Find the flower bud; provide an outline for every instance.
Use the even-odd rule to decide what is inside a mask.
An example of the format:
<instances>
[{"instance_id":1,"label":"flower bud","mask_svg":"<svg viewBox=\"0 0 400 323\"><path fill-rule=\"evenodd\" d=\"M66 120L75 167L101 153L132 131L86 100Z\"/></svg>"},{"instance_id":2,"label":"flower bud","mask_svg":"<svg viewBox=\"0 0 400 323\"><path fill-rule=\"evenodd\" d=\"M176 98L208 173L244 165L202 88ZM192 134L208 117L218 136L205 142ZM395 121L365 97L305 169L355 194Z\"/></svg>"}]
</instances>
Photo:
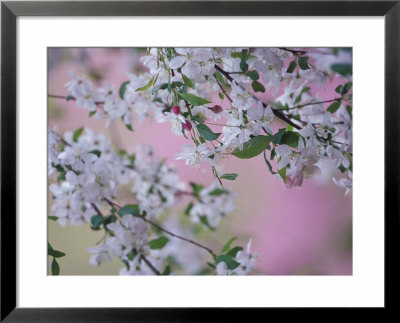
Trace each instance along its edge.
<instances>
[{"instance_id":1,"label":"flower bud","mask_svg":"<svg viewBox=\"0 0 400 323\"><path fill-rule=\"evenodd\" d=\"M179 115L180 111L180 107L175 105L174 107L173 105L171 109L174 114Z\"/></svg>"},{"instance_id":2,"label":"flower bud","mask_svg":"<svg viewBox=\"0 0 400 323\"><path fill-rule=\"evenodd\" d=\"M192 125L189 120L186 120L186 122L182 124L184 129L188 131L190 131L192 129Z\"/></svg>"},{"instance_id":3,"label":"flower bud","mask_svg":"<svg viewBox=\"0 0 400 323\"><path fill-rule=\"evenodd\" d=\"M216 114L218 114L222 112L223 110L221 106L219 105L215 105L210 109Z\"/></svg>"}]
</instances>

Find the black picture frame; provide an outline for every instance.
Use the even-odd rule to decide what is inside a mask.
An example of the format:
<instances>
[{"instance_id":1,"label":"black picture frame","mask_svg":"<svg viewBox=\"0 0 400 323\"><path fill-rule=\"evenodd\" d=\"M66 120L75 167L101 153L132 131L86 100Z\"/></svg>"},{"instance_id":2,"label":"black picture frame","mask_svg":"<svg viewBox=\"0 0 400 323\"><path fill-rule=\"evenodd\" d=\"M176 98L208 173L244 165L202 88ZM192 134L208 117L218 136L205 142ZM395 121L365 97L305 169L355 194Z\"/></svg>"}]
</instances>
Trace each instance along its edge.
<instances>
[{"instance_id":1,"label":"black picture frame","mask_svg":"<svg viewBox=\"0 0 400 323\"><path fill-rule=\"evenodd\" d=\"M79 322L94 321L98 322L159 321L234 321L239 318L238 311L245 312L245 321L254 321L259 314L267 320L266 311L272 311L282 315L310 315L309 309L269 309L247 309L217 308L213 309L151 308L22 308L16 307L17 292L16 287L16 171L16 139L17 134L16 121L17 108L16 103L16 19L20 16L384 16L385 22L385 308L367 309L362 311L371 318L383 319L381 315L396 310L398 300L396 296L399 283L399 267L396 262L399 255L399 205L400 155L400 129L398 125L400 117L400 5L398 1L128 1L72 2L39 2L7 1L1 3L1 322ZM345 313L362 309L318 309L319 314L340 318Z\"/></svg>"}]
</instances>

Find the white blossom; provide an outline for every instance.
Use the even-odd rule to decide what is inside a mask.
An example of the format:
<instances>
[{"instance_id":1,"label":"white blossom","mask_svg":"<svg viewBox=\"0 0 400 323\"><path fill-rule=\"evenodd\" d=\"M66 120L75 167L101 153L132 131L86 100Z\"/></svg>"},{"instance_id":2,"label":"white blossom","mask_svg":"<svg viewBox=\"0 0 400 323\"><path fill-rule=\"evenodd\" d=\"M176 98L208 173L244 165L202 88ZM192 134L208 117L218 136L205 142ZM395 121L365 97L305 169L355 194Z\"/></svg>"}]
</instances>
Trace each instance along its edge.
<instances>
[{"instance_id":1,"label":"white blossom","mask_svg":"<svg viewBox=\"0 0 400 323\"><path fill-rule=\"evenodd\" d=\"M210 162L212 162L209 157L212 155L212 152L208 146L204 143L197 146L195 145L190 144L186 144L182 146L182 152L178 153L176 156L176 160L184 159L186 160L186 164L195 168L199 168L200 167L200 163L205 161Z\"/></svg>"}]
</instances>

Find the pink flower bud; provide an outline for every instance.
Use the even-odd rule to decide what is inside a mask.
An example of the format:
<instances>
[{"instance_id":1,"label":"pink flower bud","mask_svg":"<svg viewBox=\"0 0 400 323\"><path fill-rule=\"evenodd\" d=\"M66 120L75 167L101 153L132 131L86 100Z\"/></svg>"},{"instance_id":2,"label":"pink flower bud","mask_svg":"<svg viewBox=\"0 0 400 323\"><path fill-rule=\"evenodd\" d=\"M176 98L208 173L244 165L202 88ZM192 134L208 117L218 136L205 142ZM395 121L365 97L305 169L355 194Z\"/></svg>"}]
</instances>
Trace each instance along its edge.
<instances>
[{"instance_id":1,"label":"pink flower bud","mask_svg":"<svg viewBox=\"0 0 400 323\"><path fill-rule=\"evenodd\" d=\"M295 176L286 176L286 182L285 186L288 188L296 187L300 187L302 185L303 179L303 175L301 172L299 175Z\"/></svg>"},{"instance_id":2,"label":"pink flower bud","mask_svg":"<svg viewBox=\"0 0 400 323\"><path fill-rule=\"evenodd\" d=\"M183 128L188 131L190 131L192 129L192 125L189 120L186 120L185 124L184 122L183 124Z\"/></svg>"},{"instance_id":3,"label":"pink flower bud","mask_svg":"<svg viewBox=\"0 0 400 323\"><path fill-rule=\"evenodd\" d=\"M219 105L214 105L211 109L214 113L218 114L222 112L223 110L221 106Z\"/></svg>"},{"instance_id":4,"label":"pink flower bud","mask_svg":"<svg viewBox=\"0 0 400 323\"><path fill-rule=\"evenodd\" d=\"M179 115L180 111L180 107L175 105L176 106L172 106L172 109L171 109L174 114Z\"/></svg>"}]
</instances>

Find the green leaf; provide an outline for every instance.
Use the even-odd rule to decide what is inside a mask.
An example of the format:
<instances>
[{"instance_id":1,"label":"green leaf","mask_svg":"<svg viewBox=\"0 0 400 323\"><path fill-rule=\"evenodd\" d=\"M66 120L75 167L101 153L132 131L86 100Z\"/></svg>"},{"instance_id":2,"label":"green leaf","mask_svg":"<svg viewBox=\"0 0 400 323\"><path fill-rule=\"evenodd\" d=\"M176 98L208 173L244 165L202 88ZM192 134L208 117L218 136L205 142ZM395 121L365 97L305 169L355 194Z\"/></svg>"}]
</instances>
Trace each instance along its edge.
<instances>
[{"instance_id":1,"label":"green leaf","mask_svg":"<svg viewBox=\"0 0 400 323\"><path fill-rule=\"evenodd\" d=\"M328 110L331 114L332 113L336 112L339 108L341 104L340 100L339 102L338 100L337 102L335 102L328 106L330 107L327 108L327 112Z\"/></svg>"},{"instance_id":2,"label":"green leaf","mask_svg":"<svg viewBox=\"0 0 400 323\"><path fill-rule=\"evenodd\" d=\"M207 265L212 268L215 269L216 268L215 265L209 262L207 262Z\"/></svg>"},{"instance_id":3,"label":"green leaf","mask_svg":"<svg viewBox=\"0 0 400 323\"><path fill-rule=\"evenodd\" d=\"M50 250L52 251L48 251L48 255L53 257L56 258L60 258L65 256L66 254L60 251L56 250Z\"/></svg>"},{"instance_id":4,"label":"green leaf","mask_svg":"<svg viewBox=\"0 0 400 323\"><path fill-rule=\"evenodd\" d=\"M191 182L190 184L192 188L192 192L195 197L199 197L200 190L201 191L204 187L204 186L200 184L198 184Z\"/></svg>"},{"instance_id":5,"label":"green leaf","mask_svg":"<svg viewBox=\"0 0 400 323\"><path fill-rule=\"evenodd\" d=\"M164 270L161 275L169 275L171 273L171 269L169 265L164 269Z\"/></svg>"},{"instance_id":6,"label":"green leaf","mask_svg":"<svg viewBox=\"0 0 400 323\"><path fill-rule=\"evenodd\" d=\"M219 98L222 100L224 99L224 94L220 93L218 93Z\"/></svg>"},{"instance_id":7,"label":"green leaf","mask_svg":"<svg viewBox=\"0 0 400 323\"><path fill-rule=\"evenodd\" d=\"M242 55L240 65L239 65L241 70L244 72L246 72L248 69L248 64L246 62L248 58L247 59L248 54L247 50L243 49L242 51Z\"/></svg>"},{"instance_id":8,"label":"green leaf","mask_svg":"<svg viewBox=\"0 0 400 323\"><path fill-rule=\"evenodd\" d=\"M137 251L133 249L133 250L130 251L127 256L128 260L132 261L137 255Z\"/></svg>"},{"instance_id":9,"label":"green leaf","mask_svg":"<svg viewBox=\"0 0 400 323\"><path fill-rule=\"evenodd\" d=\"M285 131L280 141L280 144L285 144L293 148L297 148L298 147L299 135L297 132L287 131Z\"/></svg>"},{"instance_id":10,"label":"green leaf","mask_svg":"<svg viewBox=\"0 0 400 323\"><path fill-rule=\"evenodd\" d=\"M139 88L134 91L136 92L141 91L145 91L150 88L153 84L154 80L154 77L152 77L145 86Z\"/></svg>"},{"instance_id":11,"label":"green leaf","mask_svg":"<svg viewBox=\"0 0 400 323\"><path fill-rule=\"evenodd\" d=\"M228 252L227 251L227 255L228 255L234 258L236 256L237 252L242 251L243 249L242 247L238 246L237 246L233 248Z\"/></svg>"},{"instance_id":12,"label":"green leaf","mask_svg":"<svg viewBox=\"0 0 400 323\"><path fill-rule=\"evenodd\" d=\"M294 103L296 104L300 102L302 98L303 93L307 92L311 89L308 87L303 87L300 93L296 98Z\"/></svg>"},{"instance_id":13,"label":"green leaf","mask_svg":"<svg viewBox=\"0 0 400 323\"><path fill-rule=\"evenodd\" d=\"M269 170L271 173L271 174L275 174L277 173L273 171L272 166L268 160L266 156L266 151L264 151L264 159L267 165Z\"/></svg>"},{"instance_id":14,"label":"green leaf","mask_svg":"<svg viewBox=\"0 0 400 323\"><path fill-rule=\"evenodd\" d=\"M49 242L48 245L48 252L52 251L53 249L51 245L50 244Z\"/></svg>"},{"instance_id":15,"label":"green leaf","mask_svg":"<svg viewBox=\"0 0 400 323\"><path fill-rule=\"evenodd\" d=\"M244 72L246 72L248 69L248 65L243 59L240 63L240 69Z\"/></svg>"},{"instance_id":16,"label":"green leaf","mask_svg":"<svg viewBox=\"0 0 400 323\"><path fill-rule=\"evenodd\" d=\"M57 221L58 219L58 217L56 216L48 216L48 219L53 221Z\"/></svg>"},{"instance_id":17,"label":"green leaf","mask_svg":"<svg viewBox=\"0 0 400 323\"><path fill-rule=\"evenodd\" d=\"M250 78L251 79L254 81L257 81L259 78L259 73L255 70L251 70L253 71L249 71L247 74Z\"/></svg>"},{"instance_id":18,"label":"green leaf","mask_svg":"<svg viewBox=\"0 0 400 323\"><path fill-rule=\"evenodd\" d=\"M93 231L94 230L98 230L100 229L100 225L104 223L104 217L100 215L95 215L91 217L91 222Z\"/></svg>"},{"instance_id":19,"label":"green leaf","mask_svg":"<svg viewBox=\"0 0 400 323\"><path fill-rule=\"evenodd\" d=\"M93 70L89 72L89 77L95 81L99 81L103 79L101 78L103 78L101 74Z\"/></svg>"},{"instance_id":20,"label":"green leaf","mask_svg":"<svg viewBox=\"0 0 400 323\"><path fill-rule=\"evenodd\" d=\"M127 214L130 214L134 216L140 216L140 210L138 205L134 205L130 204L128 205L124 205L126 206L122 207L117 211L118 215L122 217Z\"/></svg>"},{"instance_id":21,"label":"green leaf","mask_svg":"<svg viewBox=\"0 0 400 323\"><path fill-rule=\"evenodd\" d=\"M340 94L341 93L342 85L339 85L335 88L335 92Z\"/></svg>"},{"instance_id":22,"label":"green leaf","mask_svg":"<svg viewBox=\"0 0 400 323\"><path fill-rule=\"evenodd\" d=\"M69 96L66 96L65 100L66 98L66 101L69 101L74 99L76 98L71 95L67 95Z\"/></svg>"},{"instance_id":23,"label":"green leaf","mask_svg":"<svg viewBox=\"0 0 400 323\"><path fill-rule=\"evenodd\" d=\"M204 225L210 230L213 231L216 229L214 228L210 225L206 216L199 216L200 222Z\"/></svg>"},{"instance_id":24,"label":"green leaf","mask_svg":"<svg viewBox=\"0 0 400 323\"><path fill-rule=\"evenodd\" d=\"M172 86L175 87L180 87L184 84L181 82L175 81L177 82L172 82Z\"/></svg>"},{"instance_id":25,"label":"green leaf","mask_svg":"<svg viewBox=\"0 0 400 323\"><path fill-rule=\"evenodd\" d=\"M190 212L190 211L192 208L194 204L191 202L190 202L186 208L185 207L184 213L187 217L188 216Z\"/></svg>"},{"instance_id":26,"label":"green leaf","mask_svg":"<svg viewBox=\"0 0 400 323\"><path fill-rule=\"evenodd\" d=\"M278 171L279 174L285 183L286 183L286 167L283 168L279 170Z\"/></svg>"},{"instance_id":27,"label":"green leaf","mask_svg":"<svg viewBox=\"0 0 400 323\"><path fill-rule=\"evenodd\" d=\"M226 264L228 269L232 270L238 267L240 264L233 259L234 258L228 255L221 255L217 257L216 258L216 264L220 263L221 262L225 262Z\"/></svg>"},{"instance_id":28,"label":"green leaf","mask_svg":"<svg viewBox=\"0 0 400 323\"><path fill-rule=\"evenodd\" d=\"M134 163L136 159L136 155L134 153L130 155L129 154L128 158L130 162L130 166L133 167L134 167Z\"/></svg>"},{"instance_id":29,"label":"green leaf","mask_svg":"<svg viewBox=\"0 0 400 323\"><path fill-rule=\"evenodd\" d=\"M78 142L79 137L83 134L84 128L82 127L78 129L73 133L73 140L74 142Z\"/></svg>"},{"instance_id":30,"label":"green leaf","mask_svg":"<svg viewBox=\"0 0 400 323\"><path fill-rule=\"evenodd\" d=\"M60 267L58 263L54 257L51 265L51 271L52 275L59 275L60 273Z\"/></svg>"},{"instance_id":31,"label":"green leaf","mask_svg":"<svg viewBox=\"0 0 400 323\"><path fill-rule=\"evenodd\" d=\"M295 69L297 65L295 60L293 60L289 65L286 71L286 73L293 73L293 72Z\"/></svg>"},{"instance_id":32,"label":"green leaf","mask_svg":"<svg viewBox=\"0 0 400 323\"><path fill-rule=\"evenodd\" d=\"M340 94L344 95L348 93L348 92L351 88L352 86L352 82L349 82L345 84L341 89Z\"/></svg>"},{"instance_id":33,"label":"green leaf","mask_svg":"<svg viewBox=\"0 0 400 323\"><path fill-rule=\"evenodd\" d=\"M250 140L244 143L242 151L237 148L232 152L232 155L239 158L244 159L249 159L254 157L266 150L273 137L271 136L264 136L260 135L250 139Z\"/></svg>"},{"instance_id":34,"label":"green leaf","mask_svg":"<svg viewBox=\"0 0 400 323\"><path fill-rule=\"evenodd\" d=\"M198 106L203 105L210 103L211 102L205 99L190 93L184 93L178 92L178 94L180 97L194 106Z\"/></svg>"},{"instance_id":35,"label":"green leaf","mask_svg":"<svg viewBox=\"0 0 400 323\"><path fill-rule=\"evenodd\" d=\"M129 124L125 124L126 128L131 131L133 131L133 129L131 125Z\"/></svg>"},{"instance_id":36,"label":"green leaf","mask_svg":"<svg viewBox=\"0 0 400 323\"><path fill-rule=\"evenodd\" d=\"M275 158L276 154L275 148L274 147L271 151L270 159L273 160Z\"/></svg>"},{"instance_id":37,"label":"green leaf","mask_svg":"<svg viewBox=\"0 0 400 323\"><path fill-rule=\"evenodd\" d=\"M153 95L157 92L159 91L157 90L164 90L168 88L168 83L163 83L161 84L160 84L152 89L152 93Z\"/></svg>"},{"instance_id":38,"label":"green leaf","mask_svg":"<svg viewBox=\"0 0 400 323\"><path fill-rule=\"evenodd\" d=\"M298 61L299 67L303 70L311 69L310 68L308 62L309 57L307 56L300 56L299 58L298 56Z\"/></svg>"},{"instance_id":39,"label":"green leaf","mask_svg":"<svg viewBox=\"0 0 400 323\"><path fill-rule=\"evenodd\" d=\"M218 137L222 134L220 133L214 133L209 127L204 124L199 124L198 126L197 124L197 129L202 137L207 140L212 141L218 139Z\"/></svg>"},{"instance_id":40,"label":"green leaf","mask_svg":"<svg viewBox=\"0 0 400 323\"><path fill-rule=\"evenodd\" d=\"M280 128L282 129L279 129L277 133L274 135L273 140L273 144L277 145L278 143L279 145L283 136L286 131L286 129L284 128Z\"/></svg>"},{"instance_id":41,"label":"green leaf","mask_svg":"<svg viewBox=\"0 0 400 323\"><path fill-rule=\"evenodd\" d=\"M107 232L107 229L108 231L107 226L109 223L113 223L117 221L117 217L114 215L109 215L111 216L107 216L104 221L104 227Z\"/></svg>"},{"instance_id":42,"label":"green leaf","mask_svg":"<svg viewBox=\"0 0 400 323\"><path fill-rule=\"evenodd\" d=\"M352 66L353 65L344 63L342 64L335 64L331 65L331 69L335 72L336 72L343 76L351 75L352 73Z\"/></svg>"},{"instance_id":43,"label":"green leaf","mask_svg":"<svg viewBox=\"0 0 400 323\"><path fill-rule=\"evenodd\" d=\"M346 109L351 119L352 119L352 106L346 106Z\"/></svg>"},{"instance_id":44,"label":"green leaf","mask_svg":"<svg viewBox=\"0 0 400 323\"><path fill-rule=\"evenodd\" d=\"M214 73L214 74L217 79L221 84L225 83L224 79L221 73L217 71Z\"/></svg>"},{"instance_id":45,"label":"green leaf","mask_svg":"<svg viewBox=\"0 0 400 323\"><path fill-rule=\"evenodd\" d=\"M287 125L285 129L287 130L285 131L293 131L294 129L295 128L291 125Z\"/></svg>"},{"instance_id":46,"label":"green leaf","mask_svg":"<svg viewBox=\"0 0 400 323\"><path fill-rule=\"evenodd\" d=\"M61 173L65 173L66 172L65 170L60 164L56 165L53 163L52 162L52 166L57 170L57 172Z\"/></svg>"},{"instance_id":47,"label":"green leaf","mask_svg":"<svg viewBox=\"0 0 400 323\"><path fill-rule=\"evenodd\" d=\"M192 81L194 80L192 80L186 76L187 75L182 74L182 77L185 84L189 87L193 89L195 89L195 83Z\"/></svg>"},{"instance_id":48,"label":"green leaf","mask_svg":"<svg viewBox=\"0 0 400 323\"><path fill-rule=\"evenodd\" d=\"M238 238L236 237L231 238L226 244L225 244L221 250L221 253L223 253L229 250L232 243L234 241Z\"/></svg>"},{"instance_id":49,"label":"green leaf","mask_svg":"<svg viewBox=\"0 0 400 323\"><path fill-rule=\"evenodd\" d=\"M251 58L254 58L254 56L248 54L247 50L243 50L240 52L232 52L231 55L232 58L238 58L242 60L244 55L245 55L245 57L246 61Z\"/></svg>"},{"instance_id":50,"label":"green leaf","mask_svg":"<svg viewBox=\"0 0 400 323\"><path fill-rule=\"evenodd\" d=\"M226 193L226 191L222 189L215 189L208 194L211 196L219 196Z\"/></svg>"},{"instance_id":51,"label":"green leaf","mask_svg":"<svg viewBox=\"0 0 400 323\"><path fill-rule=\"evenodd\" d=\"M234 173L226 173L228 174L224 174L219 178L223 179L230 180L235 180L238 176L238 174Z\"/></svg>"},{"instance_id":52,"label":"green leaf","mask_svg":"<svg viewBox=\"0 0 400 323\"><path fill-rule=\"evenodd\" d=\"M192 117L192 121L199 123L203 123L204 122L206 118L205 117L202 113L198 113L200 114L197 114L193 116Z\"/></svg>"},{"instance_id":53,"label":"green leaf","mask_svg":"<svg viewBox=\"0 0 400 323\"><path fill-rule=\"evenodd\" d=\"M126 81L122 83L119 90L119 95L121 99L124 99L124 95L126 90L126 86L130 83L130 81Z\"/></svg>"},{"instance_id":54,"label":"green leaf","mask_svg":"<svg viewBox=\"0 0 400 323\"><path fill-rule=\"evenodd\" d=\"M168 243L169 239L165 237L162 237L155 239L148 242L149 247L152 249L160 249L162 248Z\"/></svg>"},{"instance_id":55,"label":"green leaf","mask_svg":"<svg viewBox=\"0 0 400 323\"><path fill-rule=\"evenodd\" d=\"M257 81L253 81L252 83L252 87L255 92L260 92L264 93L265 92L265 88L264 87L261 83Z\"/></svg>"},{"instance_id":56,"label":"green leaf","mask_svg":"<svg viewBox=\"0 0 400 323\"><path fill-rule=\"evenodd\" d=\"M88 153L90 153L94 154L98 157L102 156L101 155L101 151L97 150L93 150Z\"/></svg>"},{"instance_id":57,"label":"green leaf","mask_svg":"<svg viewBox=\"0 0 400 323\"><path fill-rule=\"evenodd\" d=\"M157 190L157 194L158 194L163 204L164 203L168 200L163 196L163 195L161 191L159 190Z\"/></svg>"},{"instance_id":58,"label":"green leaf","mask_svg":"<svg viewBox=\"0 0 400 323\"><path fill-rule=\"evenodd\" d=\"M95 111L90 111L89 113L89 117L91 117L97 112Z\"/></svg>"}]
</instances>

